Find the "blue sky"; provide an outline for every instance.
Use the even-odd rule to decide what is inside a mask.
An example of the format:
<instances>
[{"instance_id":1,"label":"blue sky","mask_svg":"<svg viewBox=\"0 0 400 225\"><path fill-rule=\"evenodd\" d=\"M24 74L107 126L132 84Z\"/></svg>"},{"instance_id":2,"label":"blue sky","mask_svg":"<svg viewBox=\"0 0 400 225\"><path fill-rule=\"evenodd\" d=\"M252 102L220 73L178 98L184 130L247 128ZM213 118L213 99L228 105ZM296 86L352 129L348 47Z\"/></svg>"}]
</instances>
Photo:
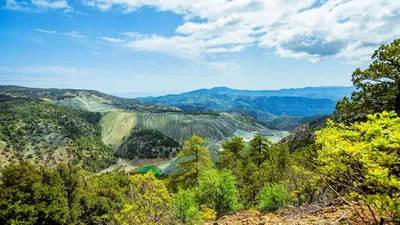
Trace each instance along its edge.
<instances>
[{"instance_id":1,"label":"blue sky","mask_svg":"<svg viewBox=\"0 0 400 225\"><path fill-rule=\"evenodd\" d=\"M400 36L400 1L384 0L276 0L272 1L250 0L57 0L0 0L0 83L36 87L80 88L100 90L109 93L130 93L135 92L156 93L173 93L217 86L225 86L241 89L274 89L313 86L351 85L351 73L358 67L365 68L370 62L370 57L377 46L389 43Z\"/></svg>"}]
</instances>

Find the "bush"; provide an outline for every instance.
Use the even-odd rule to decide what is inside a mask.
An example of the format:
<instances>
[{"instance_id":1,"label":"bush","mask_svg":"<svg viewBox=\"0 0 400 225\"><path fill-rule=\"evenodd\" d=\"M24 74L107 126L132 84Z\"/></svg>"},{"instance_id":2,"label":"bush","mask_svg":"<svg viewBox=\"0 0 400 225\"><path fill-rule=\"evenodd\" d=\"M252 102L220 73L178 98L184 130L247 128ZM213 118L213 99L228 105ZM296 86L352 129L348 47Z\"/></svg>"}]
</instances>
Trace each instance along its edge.
<instances>
[{"instance_id":1,"label":"bush","mask_svg":"<svg viewBox=\"0 0 400 225\"><path fill-rule=\"evenodd\" d=\"M164 185L163 181L157 179L152 171L150 171L145 174L136 174L131 177L128 195L129 203L125 204L124 207L119 214L115 215L115 217L120 224L154 224L163 225L170 224L168 211L171 198L167 189Z\"/></svg>"},{"instance_id":2,"label":"bush","mask_svg":"<svg viewBox=\"0 0 400 225\"><path fill-rule=\"evenodd\" d=\"M368 115L366 122L356 123L349 125L328 121L328 126L316 133L316 143L319 147L317 161L319 172L324 176L340 191L341 190L353 200L361 200L376 210L371 210L371 214L379 213L381 222L390 221L395 219L400 220L400 171L400 118L393 112L384 112L380 114Z\"/></svg>"},{"instance_id":3,"label":"bush","mask_svg":"<svg viewBox=\"0 0 400 225\"><path fill-rule=\"evenodd\" d=\"M209 208L214 210L219 213L230 212L238 209L241 207L238 201L238 191L236 187L236 181L234 177L231 172L223 171L222 172L215 169L209 169L202 172L199 178L199 184L197 190L197 197L201 206L203 204Z\"/></svg>"},{"instance_id":4,"label":"bush","mask_svg":"<svg viewBox=\"0 0 400 225\"><path fill-rule=\"evenodd\" d=\"M262 210L276 210L285 206L288 202L289 198L289 194L285 186L281 184L273 184L271 185L267 185L263 187L260 191L258 196L259 200L259 209Z\"/></svg>"},{"instance_id":5,"label":"bush","mask_svg":"<svg viewBox=\"0 0 400 225\"><path fill-rule=\"evenodd\" d=\"M174 219L178 221L183 224L189 224L187 225L197 224L201 224L202 222L202 213L200 210L195 198L195 191L189 189L187 190L179 190L173 197L171 201L171 213Z\"/></svg>"}]
</instances>

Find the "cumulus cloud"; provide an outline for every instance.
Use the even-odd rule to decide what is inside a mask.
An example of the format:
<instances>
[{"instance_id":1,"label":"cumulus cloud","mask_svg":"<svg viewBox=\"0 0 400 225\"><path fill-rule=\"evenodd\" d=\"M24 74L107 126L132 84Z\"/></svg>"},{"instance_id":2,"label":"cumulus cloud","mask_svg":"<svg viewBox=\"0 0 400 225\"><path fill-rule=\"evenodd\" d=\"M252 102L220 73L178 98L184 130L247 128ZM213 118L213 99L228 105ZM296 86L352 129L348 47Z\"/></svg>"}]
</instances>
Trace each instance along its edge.
<instances>
[{"instance_id":1,"label":"cumulus cloud","mask_svg":"<svg viewBox=\"0 0 400 225\"><path fill-rule=\"evenodd\" d=\"M86 36L84 35L78 34L80 33L76 31L66 32L60 32L53 30L37 29L35 31L48 34L52 34L59 35L68 36L76 38L86 38Z\"/></svg>"},{"instance_id":2,"label":"cumulus cloud","mask_svg":"<svg viewBox=\"0 0 400 225\"><path fill-rule=\"evenodd\" d=\"M182 15L187 21L175 29L176 35L167 37L157 35L139 34L140 37L130 41L125 45L136 50L158 52L183 58L192 59L207 54L214 54L228 52L240 52L253 45L271 51L280 56L301 59L305 58L313 62L328 58L339 58L351 63L369 60L372 50L384 43L388 43L400 36L400 27L397 23L400 19L400 1L386 0L286 0L267 1L261 0L111 0L86 0L86 5L104 10L116 9L128 13L146 6L152 7L160 11L170 11ZM201 18L203 22L198 22L192 18Z\"/></svg>"}]
</instances>

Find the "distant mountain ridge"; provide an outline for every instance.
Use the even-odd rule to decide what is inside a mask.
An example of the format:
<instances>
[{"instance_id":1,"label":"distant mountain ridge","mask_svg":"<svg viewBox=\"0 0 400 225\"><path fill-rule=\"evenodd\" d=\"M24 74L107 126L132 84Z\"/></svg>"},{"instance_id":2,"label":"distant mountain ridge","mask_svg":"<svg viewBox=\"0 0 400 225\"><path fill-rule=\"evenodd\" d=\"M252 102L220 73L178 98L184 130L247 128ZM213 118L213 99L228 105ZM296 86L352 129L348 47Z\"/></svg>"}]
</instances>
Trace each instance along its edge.
<instances>
[{"instance_id":1,"label":"distant mountain ridge","mask_svg":"<svg viewBox=\"0 0 400 225\"><path fill-rule=\"evenodd\" d=\"M221 95L225 94L232 95L255 96L274 96L281 97L283 96L315 98L321 99L326 98L328 99L339 100L346 96L350 95L356 88L352 86L329 86L311 87L297 88L293 88L274 90L244 90L234 89L222 86L223 87L216 87L208 89L200 89L192 91L179 94L171 94L157 97L177 96L194 95ZM155 98L153 97L143 97L141 98L136 98L138 99Z\"/></svg>"},{"instance_id":2,"label":"distant mountain ridge","mask_svg":"<svg viewBox=\"0 0 400 225\"><path fill-rule=\"evenodd\" d=\"M137 98L137 99L148 102L163 104L180 108L184 111L211 112L211 111L220 112L244 112L258 120L271 120L280 116L288 116L301 117L331 114L335 109L336 101L350 95L355 89L354 87L310 87L294 89L270 90L238 90L225 87L217 87L209 89L201 89L180 94L168 95L157 97L153 97Z\"/></svg>"},{"instance_id":3,"label":"distant mountain ridge","mask_svg":"<svg viewBox=\"0 0 400 225\"><path fill-rule=\"evenodd\" d=\"M139 100L119 97L107 94L94 90L72 89L44 88L33 88L8 85L0 85L0 94L4 94L22 97L46 98L57 104L75 108L78 108L90 111L110 111L117 110L118 108L135 111L157 112L180 111L177 108L164 105L145 102Z\"/></svg>"}]
</instances>

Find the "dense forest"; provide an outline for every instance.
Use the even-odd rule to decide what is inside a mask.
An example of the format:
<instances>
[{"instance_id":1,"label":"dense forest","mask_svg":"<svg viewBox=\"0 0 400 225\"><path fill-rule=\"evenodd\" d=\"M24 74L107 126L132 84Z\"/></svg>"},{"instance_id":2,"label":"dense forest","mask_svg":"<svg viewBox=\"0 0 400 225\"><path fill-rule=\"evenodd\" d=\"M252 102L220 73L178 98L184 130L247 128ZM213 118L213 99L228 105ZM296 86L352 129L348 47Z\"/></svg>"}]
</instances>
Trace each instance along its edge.
<instances>
[{"instance_id":1,"label":"dense forest","mask_svg":"<svg viewBox=\"0 0 400 225\"><path fill-rule=\"evenodd\" d=\"M240 210L273 211L291 206L300 207L310 204L337 200L352 207L360 223L381 224L400 223L400 101L400 39L376 49L372 57L373 63L365 70L357 69L352 76L352 80L357 89L350 98L345 98L336 104L337 113L328 118L318 118L318 123L302 129L309 134L302 136L299 130L294 134L299 136L274 145L263 136L257 135L247 143L242 137L235 137L222 143L218 162L212 162L205 138L194 136L186 141L178 153L177 172L171 175L158 175L151 171L146 173L131 173L117 171L101 174L87 171L102 167L112 162L113 157L103 153L108 151L98 138L98 114L52 105L32 98L16 98L2 96L1 133L1 138L12 137L6 142L12 142L16 152L26 151L30 132L46 132L50 129L66 138L71 144L70 152L77 155L85 151L80 161L55 167L39 166L23 160L15 161L2 170L0 189L0 224L200 224ZM160 134L149 131L143 131L128 139L151 142L152 137ZM46 127L47 120L55 120L59 127ZM87 129L81 130L73 129L75 123L83 123ZM32 123L20 124L19 117L28 117ZM178 147L166 138L164 145ZM349 222L344 214L340 221ZM83 120L73 119L78 113ZM365 205L367 212L360 210Z\"/></svg>"}]
</instances>

